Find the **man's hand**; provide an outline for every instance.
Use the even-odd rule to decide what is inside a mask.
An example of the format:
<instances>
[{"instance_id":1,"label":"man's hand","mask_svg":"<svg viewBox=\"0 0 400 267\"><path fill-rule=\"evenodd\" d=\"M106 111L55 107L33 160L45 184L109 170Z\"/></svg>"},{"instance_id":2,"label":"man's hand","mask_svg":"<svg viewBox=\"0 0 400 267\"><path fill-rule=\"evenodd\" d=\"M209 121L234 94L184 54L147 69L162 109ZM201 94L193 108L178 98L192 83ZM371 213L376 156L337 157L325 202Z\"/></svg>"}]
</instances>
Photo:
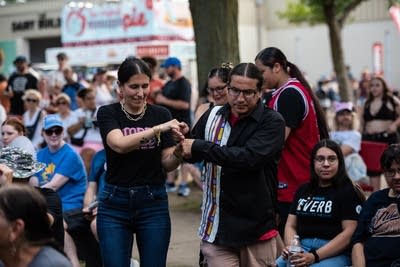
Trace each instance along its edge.
<instances>
[{"instance_id":1,"label":"man's hand","mask_svg":"<svg viewBox=\"0 0 400 267\"><path fill-rule=\"evenodd\" d=\"M186 139L181 142L182 148L182 156L186 159L188 159L192 157L192 152L191 152L193 141L194 143L195 139Z\"/></svg>"}]
</instances>

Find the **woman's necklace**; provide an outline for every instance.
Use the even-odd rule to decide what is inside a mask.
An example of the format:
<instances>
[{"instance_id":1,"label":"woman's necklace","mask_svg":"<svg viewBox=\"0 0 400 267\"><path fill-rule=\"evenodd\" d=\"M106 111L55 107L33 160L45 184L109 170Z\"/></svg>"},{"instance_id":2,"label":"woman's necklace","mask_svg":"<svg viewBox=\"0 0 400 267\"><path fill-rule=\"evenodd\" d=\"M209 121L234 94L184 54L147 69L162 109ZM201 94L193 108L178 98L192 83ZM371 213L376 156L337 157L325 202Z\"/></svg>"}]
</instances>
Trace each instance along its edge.
<instances>
[{"instance_id":1,"label":"woman's necklace","mask_svg":"<svg viewBox=\"0 0 400 267\"><path fill-rule=\"evenodd\" d=\"M132 121L138 121L143 118L143 117L145 114L147 107L147 103L145 103L142 111L138 116L139 117L135 118L131 117L129 113L126 110L122 102L120 102L121 108L121 109L125 114L128 119Z\"/></svg>"}]
</instances>

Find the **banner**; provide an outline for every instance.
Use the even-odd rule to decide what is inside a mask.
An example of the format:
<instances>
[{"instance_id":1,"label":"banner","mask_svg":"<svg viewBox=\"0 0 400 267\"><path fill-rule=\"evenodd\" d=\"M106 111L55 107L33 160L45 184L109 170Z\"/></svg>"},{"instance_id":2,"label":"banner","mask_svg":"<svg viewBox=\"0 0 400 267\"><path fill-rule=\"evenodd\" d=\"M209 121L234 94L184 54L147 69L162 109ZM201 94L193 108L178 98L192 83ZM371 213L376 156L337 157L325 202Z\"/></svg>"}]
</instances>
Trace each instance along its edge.
<instances>
[{"instance_id":1,"label":"banner","mask_svg":"<svg viewBox=\"0 0 400 267\"><path fill-rule=\"evenodd\" d=\"M95 5L91 8L80 8L67 5L63 8L61 16L62 25L61 29L62 37L63 46L88 45L110 43L146 41L169 41L173 40L186 41L194 41L194 36L191 15L187 1L155 0L131 0L118 3L109 3L101 5Z\"/></svg>"}]
</instances>

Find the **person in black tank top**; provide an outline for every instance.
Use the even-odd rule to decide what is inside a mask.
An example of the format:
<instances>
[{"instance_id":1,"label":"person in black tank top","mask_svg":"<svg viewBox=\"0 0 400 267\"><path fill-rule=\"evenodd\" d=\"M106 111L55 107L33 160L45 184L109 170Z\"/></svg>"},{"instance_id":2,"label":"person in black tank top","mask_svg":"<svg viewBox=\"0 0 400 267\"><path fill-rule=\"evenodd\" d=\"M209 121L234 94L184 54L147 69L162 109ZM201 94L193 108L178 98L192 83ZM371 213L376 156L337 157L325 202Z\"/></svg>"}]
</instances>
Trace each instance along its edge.
<instances>
[{"instance_id":1,"label":"person in black tank top","mask_svg":"<svg viewBox=\"0 0 400 267\"><path fill-rule=\"evenodd\" d=\"M400 101L396 97L392 95L384 80L380 77L374 77L370 82L370 92L363 108L362 138L363 141L370 141L389 144L398 143L397 130L400 125ZM374 191L380 190L380 178L381 172L376 172L368 171Z\"/></svg>"}]
</instances>

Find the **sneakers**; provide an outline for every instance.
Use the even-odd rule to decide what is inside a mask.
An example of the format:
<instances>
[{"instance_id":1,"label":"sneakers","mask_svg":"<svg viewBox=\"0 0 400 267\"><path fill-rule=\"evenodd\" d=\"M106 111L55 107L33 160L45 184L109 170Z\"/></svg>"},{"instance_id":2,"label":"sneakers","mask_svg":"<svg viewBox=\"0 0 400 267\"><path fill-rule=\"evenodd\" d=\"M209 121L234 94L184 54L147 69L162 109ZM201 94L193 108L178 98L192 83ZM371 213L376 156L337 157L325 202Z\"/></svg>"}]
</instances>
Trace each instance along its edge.
<instances>
[{"instance_id":1,"label":"sneakers","mask_svg":"<svg viewBox=\"0 0 400 267\"><path fill-rule=\"evenodd\" d=\"M167 183L165 184L166 190L167 193L171 193L172 191L172 193L177 191L177 188L174 183Z\"/></svg>"},{"instance_id":2,"label":"sneakers","mask_svg":"<svg viewBox=\"0 0 400 267\"><path fill-rule=\"evenodd\" d=\"M185 184L181 184L180 186L179 184L178 190L178 194L179 196L188 197L191 191L189 187Z\"/></svg>"}]
</instances>

